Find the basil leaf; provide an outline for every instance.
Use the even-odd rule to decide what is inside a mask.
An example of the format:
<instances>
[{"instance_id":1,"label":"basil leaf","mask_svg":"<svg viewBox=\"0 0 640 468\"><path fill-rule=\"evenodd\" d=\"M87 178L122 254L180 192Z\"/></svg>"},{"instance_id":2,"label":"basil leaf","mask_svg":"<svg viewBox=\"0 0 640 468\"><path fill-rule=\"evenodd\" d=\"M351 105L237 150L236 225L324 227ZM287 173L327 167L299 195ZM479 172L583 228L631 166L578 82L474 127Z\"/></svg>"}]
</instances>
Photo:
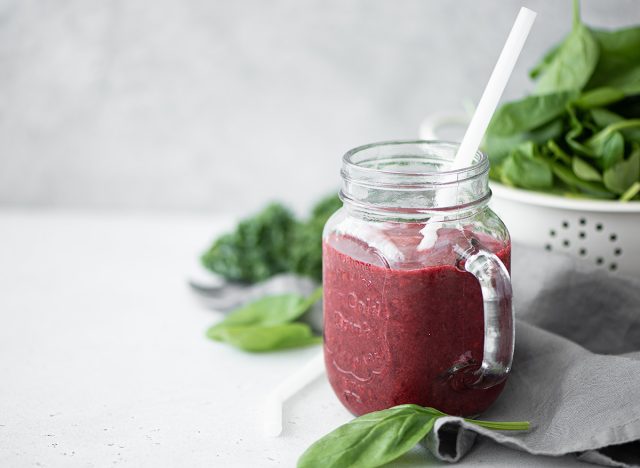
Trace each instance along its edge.
<instances>
[{"instance_id":1,"label":"basil leaf","mask_svg":"<svg viewBox=\"0 0 640 468\"><path fill-rule=\"evenodd\" d=\"M376 467L392 461L410 450L431 431L436 419L443 413L433 414L416 405L403 405L367 414L357 418L333 431L310 446L298 460L298 468L316 467L331 468L363 468Z\"/></svg>"},{"instance_id":2,"label":"basil leaf","mask_svg":"<svg viewBox=\"0 0 640 468\"><path fill-rule=\"evenodd\" d=\"M322 338L318 336L314 336L312 330L307 324L297 322L278 325L264 326L237 326L211 327L207 333L208 337L214 340L228 343L243 350L253 352L260 352L278 350L305 346L322 343Z\"/></svg>"},{"instance_id":3,"label":"basil leaf","mask_svg":"<svg viewBox=\"0 0 640 468\"><path fill-rule=\"evenodd\" d=\"M410 450L431 431L437 418L447 415L433 408L409 404L405 404L361 416L339 427L310 446L302 455L298 461L297 468L313 468L317 467L330 468L367 468L380 466L396 459ZM465 421L494 430L528 430L530 426L528 422L502 422L465 419Z\"/></svg>"},{"instance_id":4,"label":"basil leaf","mask_svg":"<svg viewBox=\"0 0 640 468\"><path fill-rule=\"evenodd\" d=\"M636 149L627 160L620 161L604 171L603 180L606 187L613 192L617 194L624 194L632 185L640 180L640 151L637 146Z\"/></svg>"},{"instance_id":5,"label":"basil leaf","mask_svg":"<svg viewBox=\"0 0 640 468\"><path fill-rule=\"evenodd\" d=\"M587 181L602 181L602 176L599 171L589 164L583 160L576 156L574 156L572 160L572 168L574 173L580 178Z\"/></svg>"},{"instance_id":6,"label":"basil leaf","mask_svg":"<svg viewBox=\"0 0 640 468\"><path fill-rule=\"evenodd\" d=\"M537 94L544 94L570 90L581 90L587 83L597 65L599 54L599 45L587 27L580 22L576 8L574 16L574 27L569 35L538 76L538 83L536 89Z\"/></svg>"},{"instance_id":7,"label":"basil leaf","mask_svg":"<svg viewBox=\"0 0 640 468\"><path fill-rule=\"evenodd\" d=\"M488 134L496 136L508 136L535 129L563 114L567 103L576 96L576 92L560 92L551 94L530 96L520 100L507 103L501 106L495 114L488 128Z\"/></svg>"},{"instance_id":8,"label":"basil leaf","mask_svg":"<svg viewBox=\"0 0 640 468\"><path fill-rule=\"evenodd\" d=\"M509 185L513 185L528 189L539 190L549 188L553 185L553 174L547 162L537 158L537 152L533 142L527 142L515 149L504 163L502 167L501 174L503 182Z\"/></svg>"}]
</instances>

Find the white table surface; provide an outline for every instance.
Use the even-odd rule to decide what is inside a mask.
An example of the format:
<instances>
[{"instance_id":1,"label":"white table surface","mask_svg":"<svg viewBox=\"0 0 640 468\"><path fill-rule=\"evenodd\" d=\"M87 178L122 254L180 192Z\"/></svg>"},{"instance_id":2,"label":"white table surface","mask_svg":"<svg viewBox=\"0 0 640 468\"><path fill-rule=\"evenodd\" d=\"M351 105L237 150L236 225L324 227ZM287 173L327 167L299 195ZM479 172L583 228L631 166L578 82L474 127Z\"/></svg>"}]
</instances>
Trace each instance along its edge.
<instances>
[{"instance_id":1,"label":"white table surface","mask_svg":"<svg viewBox=\"0 0 640 468\"><path fill-rule=\"evenodd\" d=\"M206 339L203 332L222 315L201 306L184 282L198 254L215 234L231 226L231 219L212 216L152 215L0 209L0 467L180 466L201 467L292 467L308 444L351 418L335 398L325 378L318 379L285 406L285 430L280 438L266 438L262 431L262 404L265 393L316 353L318 348L259 355L247 354ZM511 466L552 467L589 466L570 457L556 458L534 457L481 441L459 466ZM432 466L440 464L425 451L416 449L392 466Z\"/></svg>"}]
</instances>

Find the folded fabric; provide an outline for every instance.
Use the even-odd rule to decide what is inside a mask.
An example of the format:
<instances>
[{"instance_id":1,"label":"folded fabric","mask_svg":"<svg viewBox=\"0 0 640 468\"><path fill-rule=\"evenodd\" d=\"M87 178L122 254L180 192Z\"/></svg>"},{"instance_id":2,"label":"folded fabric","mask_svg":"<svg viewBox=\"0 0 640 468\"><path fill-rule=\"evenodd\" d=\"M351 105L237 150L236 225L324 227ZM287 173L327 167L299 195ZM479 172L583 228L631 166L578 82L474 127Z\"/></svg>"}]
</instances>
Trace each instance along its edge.
<instances>
[{"instance_id":1,"label":"folded fabric","mask_svg":"<svg viewBox=\"0 0 640 468\"><path fill-rule=\"evenodd\" d=\"M442 460L457 461L471 448L475 435L480 434L504 445L534 454L555 455L576 454L581 460L609 466L626 467L640 466L640 280L606 274L572 258L514 246L512 276L518 322L516 326L516 346L512 373L500 398L481 418L492 420L529 420L533 425L531 431L520 433L497 432L484 429L454 417L441 418L425 442L433 454Z\"/></svg>"}]
</instances>

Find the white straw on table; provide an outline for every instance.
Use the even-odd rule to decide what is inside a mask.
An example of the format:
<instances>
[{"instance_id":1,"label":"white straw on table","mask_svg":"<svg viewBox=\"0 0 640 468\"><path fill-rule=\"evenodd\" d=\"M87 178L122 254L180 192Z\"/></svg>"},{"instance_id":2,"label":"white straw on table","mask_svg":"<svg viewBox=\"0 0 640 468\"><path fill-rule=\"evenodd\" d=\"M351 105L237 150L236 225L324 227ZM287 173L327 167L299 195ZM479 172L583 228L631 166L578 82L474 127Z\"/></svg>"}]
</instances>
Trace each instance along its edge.
<instances>
[{"instance_id":1,"label":"white straw on table","mask_svg":"<svg viewBox=\"0 0 640 468\"><path fill-rule=\"evenodd\" d=\"M522 6L496 64L470 123L459 147L452 165L453 170L470 166L477 151L501 97L536 17L536 12Z\"/></svg>"},{"instance_id":2,"label":"white straw on table","mask_svg":"<svg viewBox=\"0 0 640 468\"><path fill-rule=\"evenodd\" d=\"M271 437L277 437L281 434L283 426L283 406L286 401L302 389L309 383L314 380L324 372L324 359L323 352L319 352L316 356L306 363L300 370L293 374L276 387L267 397L265 404L265 419L264 424L265 434Z\"/></svg>"}]
</instances>

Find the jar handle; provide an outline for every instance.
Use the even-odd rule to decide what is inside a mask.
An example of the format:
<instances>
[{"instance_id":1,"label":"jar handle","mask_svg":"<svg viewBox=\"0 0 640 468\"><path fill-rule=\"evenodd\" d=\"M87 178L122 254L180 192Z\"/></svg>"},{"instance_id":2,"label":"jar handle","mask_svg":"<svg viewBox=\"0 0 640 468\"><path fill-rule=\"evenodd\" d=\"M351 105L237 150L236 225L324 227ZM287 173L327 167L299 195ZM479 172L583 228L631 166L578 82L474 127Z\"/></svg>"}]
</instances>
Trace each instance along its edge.
<instances>
[{"instance_id":1,"label":"jar handle","mask_svg":"<svg viewBox=\"0 0 640 468\"><path fill-rule=\"evenodd\" d=\"M464 269L476 277L480 285L482 294L484 311L484 347L481 367L473 372L465 373L463 380L466 387L485 389L492 387L504 381L511 369L514 349L515 332L514 321L514 312L512 302L512 288L509 272L501 260L494 254L483 248L476 239L471 239L471 248L465 250L459 249L458 253L464 263Z\"/></svg>"}]
</instances>

